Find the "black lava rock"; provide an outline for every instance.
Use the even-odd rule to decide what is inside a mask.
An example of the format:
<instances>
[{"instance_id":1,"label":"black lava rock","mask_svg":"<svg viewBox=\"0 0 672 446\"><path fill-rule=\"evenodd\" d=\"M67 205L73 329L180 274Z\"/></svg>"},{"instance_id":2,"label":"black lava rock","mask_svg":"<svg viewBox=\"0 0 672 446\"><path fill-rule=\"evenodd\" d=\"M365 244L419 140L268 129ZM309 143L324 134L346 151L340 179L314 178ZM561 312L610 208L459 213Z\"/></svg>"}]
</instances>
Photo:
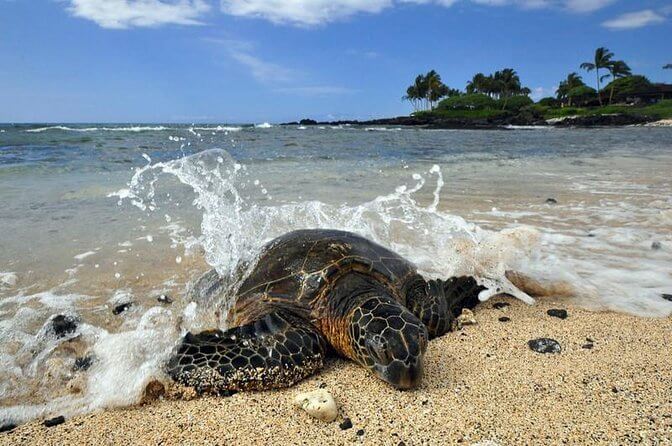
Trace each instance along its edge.
<instances>
[{"instance_id":1,"label":"black lava rock","mask_svg":"<svg viewBox=\"0 0 672 446\"><path fill-rule=\"evenodd\" d=\"M339 425L339 426L341 430L347 430L352 428L353 426L352 422L349 418L345 418Z\"/></svg>"},{"instance_id":2,"label":"black lava rock","mask_svg":"<svg viewBox=\"0 0 672 446\"><path fill-rule=\"evenodd\" d=\"M581 347L584 349L593 349L594 345L595 344L589 343L586 344Z\"/></svg>"},{"instance_id":3,"label":"black lava rock","mask_svg":"<svg viewBox=\"0 0 672 446\"><path fill-rule=\"evenodd\" d=\"M654 250L660 250L662 249L662 245L661 242L657 241L654 241L651 246L651 249Z\"/></svg>"},{"instance_id":4,"label":"black lava rock","mask_svg":"<svg viewBox=\"0 0 672 446\"><path fill-rule=\"evenodd\" d=\"M114 315L118 315L128 310L133 304L132 302L128 302L119 305L114 308L112 312Z\"/></svg>"},{"instance_id":5,"label":"black lava rock","mask_svg":"<svg viewBox=\"0 0 672 446\"><path fill-rule=\"evenodd\" d=\"M93 356L89 355L90 356L87 356L76 358L75 363L73 367L73 371L84 371L88 370L91 366L94 360Z\"/></svg>"},{"instance_id":6,"label":"black lava rock","mask_svg":"<svg viewBox=\"0 0 672 446\"><path fill-rule=\"evenodd\" d=\"M672 294L662 294L661 297L666 300L672 302Z\"/></svg>"},{"instance_id":7,"label":"black lava rock","mask_svg":"<svg viewBox=\"0 0 672 446\"><path fill-rule=\"evenodd\" d=\"M503 316L498 319L501 322L509 322L511 319L508 317Z\"/></svg>"},{"instance_id":8,"label":"black lava rock","mask_svg":"<svg viewBox=\"0 0 672 446\"><path fill-rule=\"evenodd\" d=\"M157 298L158 302L165 304L172 304L173 302L173 300L168 295L162 294Z\"/></svg>"},{"instance_id":9,"label":"black lava rock","mask_svg":"<svg viewBox=\"0 0 672 446\"><path fill-rule=\"evenodd\" d=\"M528 345L530 349L538 353L547 354L554 354L561 353L562 349L559 343L553 339L547 338L541 338L528 341Z\"/></svg>"},{"instance_id":10,"label":"black lava rock","mask_svg":"<svg viewBox=\"0 0 672 446\"><path fill-rule=\"evenodd\" d=\"M557 199L553 198L549 198L546 200L546 204L553 205L558 204L558 203Z\"/></svg>"},{"instance_id":11,"label":"black lava rock","mask_svg":"<svg viewBox=\"0 0 672 446\"><path fill-rule=\"evenodd\" d=\"M561 319L565 319L568 317L568 313L566 310L562 309L551 309L547 311L547 314L552 317L560 318Z\"/></svg>"},{"instance_id":12,"label":"black lava rock","mask_svg":"<svg viewBox=\"0 0 672 446\"><path fill-rule=\"evenodd\" d=\"M71 316L61 315L57 315L52 319L51 324L51 328L56 336L56 337L60 339L72 334L76 331L78 324L77 319Z\"/></svg>"},{"instance_id":13,"label":"black lava rock","mask_svg":"<svg viewBox=\"0 0 672 446\"><path fill-rule=\"evenodd\" d=\"M47 420L44 421L43 424L45 427L53 427L64 423L65 422L65 418L63 416L60 416Z\"/></svg>"},{"instance_id":14,"label":"black lava rock","mask_svg":"<svg viewBox=\"0 0 672 446\"><path fill-rule=\"evenodd\" d=\"M364 429L360 429L357 431L357 435L359 436L363 436L365 433Z\"/></svg>"},{"instance_id":15,"label":"black lava rock","mask_svg":"<svg viewBox=\"0 0 672 446\"><path fill-rule=\"evenodd\" d=\"M318 124L318 122L312 119L301 119L299 122L299 124L303 126L316 125Z\"/></svg>"},{"instance_id":16,"label":"black lava rock","mask_svg":"<svg viewBox=\"0 0 672 446\"><path fill-rule=\"evenodd\" d=\"M496 309L502 309L510 306L510 304L506 302L498 302L493 304L493 308Z\"/></svg>"},{"instance_id":17,"label":"black lava rock","mask_svg":"<svg viewBox=\"0 0 672 446\"><path fill-rule=\"evenodd\" d=\"M12 423L8 423L6 424L0 425L0 433L4 432L8 432L11 431L17 427L17 425Z\"/></svg>"}]
</instances>

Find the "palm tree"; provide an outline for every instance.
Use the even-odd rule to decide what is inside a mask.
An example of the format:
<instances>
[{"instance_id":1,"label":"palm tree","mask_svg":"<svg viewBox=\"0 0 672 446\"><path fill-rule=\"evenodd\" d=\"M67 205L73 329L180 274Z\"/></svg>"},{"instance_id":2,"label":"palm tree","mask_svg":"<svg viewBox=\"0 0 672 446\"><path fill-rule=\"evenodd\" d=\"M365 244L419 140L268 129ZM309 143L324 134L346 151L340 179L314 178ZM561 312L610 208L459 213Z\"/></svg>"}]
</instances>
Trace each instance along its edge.
<instances>
[{"instance_id":1,"label":"palm tree","mask_svg":"<svg viewBox=\"0 0 672 446\"><path fill-rule=\"evenodd\" d=\"M416 113L419 109L419 103L421 99L418 89L416 85L410 85L406 91L406 95L402 97L402 100L407 101L411 103Z\"/></svg>"},{"instance_id":2,"label":"palm tree","mask_svg":"<svg viewBox=\"0 0 672 446\"><path fill-rule=\"evenodd\" d=\"M520 79L515 70L510 68L507 68L495 73L493 77L497 91L500 97L504 97L503 109L505 109L509 98L512 96L522 94L523 92Z\"/></svg>"},{"instance_id":3,"label":"palm tree","mask_svg":"<svg viewBox=\"0 0 672 446\"><path fill-rule=\"evenodd\" d=\"M466 90L468 94L480 93L484 93L487 88L488 81L488 77L481 73L477 73L467 85Z\"/></svg>"},{"instance_id":4,"label":"palm tree","mask_svg":"<svg viewBox=\"0 0 672 446\"><path fill-rule=\"evenodd\" d=\"M412 103L416 112L421 108L428 110L433 110L435 103L442 98L449 95L459 94L459 91L450 89L442 82L441 77L435 70L431 70L426 74L417 76L413 85L409 86L406 91L406 95L402 97L402 100L406 100Z\"/></svg>"},{"instance_id":5,"label":"palm tree","mask_svg":"<svg viewBox=\"0 0 672 446\"><path fill-rule=\"evenodd\" d=\"M426 86L426 97L428 102L428 106L429 110L433 110L433 103L438 100L443 96L442 89L445 95L445 85L442 83L440 75L434 70L430 70L424 77L424 79Z\"/></svg>"},{"instance_id":6,"label":"palm tree","mask_svg":"<svg viewBox=\"0 0 672 446\"><path fill-rule=\"evenodd\" d=\"M578 87L585 86L585 84L579 74L575 72L571 72L565 80L561 81L556 92L557 98L561 101L568 99L568 106L572 107L572 97L568 94L571 90Z\"/></svg>"},{"instance_id":7,"label":"palm tree","mask_svg":"<svg viewBox=\"0 0 672 446\"><path fill-rule=\"evenodd\" d=\"M612 104L615 87L614 82L616 79L632 75L632 72L629 66L623 61L619 60L617 61L613 61L608 68L609 71L612 78L612 85L610 91L609 105Z\"/></svg>"},{"instance_id":8,"label":"palm tree","mask_svg":"<svg viewBox=\"0 0 672 446\"><path fill-rule=\"evenodd\" d=\"M597 83L597 89L600 106L603 106L600 91L600 86L602 81L608 77L608 75L601 78L600 75L600 69L607 69L611 65L614 54L605 47L601 47L596 49L593 62L585 62L581 64L580 68L590 72L594 70L596 71Z\"/></svg>"}]
</instances>

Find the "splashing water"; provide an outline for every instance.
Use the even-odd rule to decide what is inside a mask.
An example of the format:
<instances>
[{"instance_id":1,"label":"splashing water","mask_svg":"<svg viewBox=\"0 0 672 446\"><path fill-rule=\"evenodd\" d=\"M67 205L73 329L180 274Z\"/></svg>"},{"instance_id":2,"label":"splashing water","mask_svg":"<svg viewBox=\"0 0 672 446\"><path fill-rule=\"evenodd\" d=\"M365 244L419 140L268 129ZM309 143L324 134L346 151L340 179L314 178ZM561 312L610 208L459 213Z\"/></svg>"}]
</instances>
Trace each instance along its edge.
<instances>
[{"instance_id":1,"label":"splashing water","mask_svg":"<svg viewBox=\"0 0 672 446\"><path fill-rule=\"evenodd\" d=\"M509 270L521 271L541 280L570 284L563 292L580 297L582 302L615 302L627 311L642 314L669 315L671 306L660 299L654 299L657 289L632 294L632 283L615 278L615 269L588 266L577 259L562 259L557 250L566 240L556 234L543 232L531 226L508 228L498 232L486 230L444 210L440 198L445 185L441 169L437 166L409 177L410 185L400 185L392 192L361 204L329 204L318 201L274 202L260 181L252 178L247 167L233 159L225 150L211 149L175 160L154 163L146 155L147 165L136 170L127 187L109 195L118 198L120 205L128 202L147 213L163 213L171 204L171 195L160 192L161 185L175 179L192 191L193 205L201 211L200 235L194 240L182 240L188 250L202 249L206 261L226 279L226 296L232 297L248 270L253 267L261 247L270 240L289 231L307 228L331 228L355 232L386 246L415 262L421 272L432 278L446 278L457 275L473 275L490 290L479 296L484 300L500 292L509 293L529 303L531 299L510 283L505 274ZM9 340L0 352L0 401L20 401L0 410L0 423L25 421L36 417L79 414L96 409L130 405L138 402L149 381L163 378L162 366L176 342L185 331L225 326L226 312L233 302L185 302L170 309L158 307L131 310L120 327L102 327L87 323L85 315L90 296L53 293L23 294L2 301L2 312L9 304L18 307L12 316L0 321L0 337ZM29 335L26 326L44 321L45 313L39 306L60 311L78 322L76 329L61 338L49 329L52 319L47 320L36 335ZM93 357L89 370L77 371L75 356ZM17 279L4 272L3 286L13 286ZM434 184L428 204L423 204L428 182ZM658 283L665 278L651 276L652 283ZM121 302L122 294L116 293L114 303ZM583 275L576 273L577 266L582 267Z\"/></svg>"}]
</instances>

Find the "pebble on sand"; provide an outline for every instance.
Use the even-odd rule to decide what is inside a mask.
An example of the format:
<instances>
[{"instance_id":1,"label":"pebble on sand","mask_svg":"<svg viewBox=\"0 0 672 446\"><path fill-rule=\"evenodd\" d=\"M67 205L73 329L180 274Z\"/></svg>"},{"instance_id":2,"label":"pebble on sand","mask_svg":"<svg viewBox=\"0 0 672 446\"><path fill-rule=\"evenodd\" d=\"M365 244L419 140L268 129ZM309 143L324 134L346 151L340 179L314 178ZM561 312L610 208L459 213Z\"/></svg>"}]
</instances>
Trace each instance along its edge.
<instances>
[{"instance_id":1,"label":"pebble on sand","mask_svg":"<svg viewBox=\"0 0 672 446\"><path fill-rule=\"evenodd\" d=\"M88 356L79 357L75 359L75 362L73 367L73 371L85 371L89 369L93 363L94 359L92 355L86 355Z\"/></svg>"},{"instance_id":2,"label":"pebble on sand","mask_svg":"<svg viewBox=\"0 0 672 446\"><path fill-rule=\"evenodd\" d=\"M11 423L7 423L9 424L4 424L0 426L0 433L5 432L9 432L16 428L17 426L18 425Z\"/></svg>"},{"instance_id":3,"label":"pebble on sand","mask_svg":"<svg viewBox=\"0 0 672 446\"><path fill-rule=\"evenodd\" d=\"M335 400L327 390L320 389L310 392L302 393L297 395L294 402L295 406L303 410L311 416L317 419L327 422L332 422L338 417L338 409Z\"/></svg>"},{"instance_id":4,"label":"pebble on sand","mask_svg":"<svg viewBox=\"0 0 672 446\"><path fill-rule=\"evenodd\" d=\"M119 305L114 308L112 312L114 315L118 315L128 310L133 304L132 302L128 302Z\"/></svg>"},{"instance_id":5,"label":"pebble on sand","mask_svg":"<svg viewBox=\"0 0 672 446\"><path fill-rule=\"evenodd\" d=\"M350 418L345 418L339 425L340 429L343 430L347 430L352 428L353 426L352 422Z\"/></svg>"},{"instance_id":6,"label":"pebble on sand","mask_svg":"<svg viewBox=\"0 0 672 446\"><path fill-rule=\"evenodd\" d=\"M565 320L568 316L568 312L566 310L562 309L550 309L546 313L550 316Z\"/></svg>"},{"instance_id":7,"label":"pebble on sand","mask_svg":"<svg viewBox=\"0 0 672 446\"><path fill-rule=\"evenodd\" d=\"M57 315L52 319L51 323L51 327L56 337L60 339L72 334L76 331L78 325L78 321L75 317L63 315Z\"/></svg>"},{"instance_id":8,"label":"pebble on sand","mask_svg":"<svg viewBox=\"0 0 672 446\"><path fill-rule=\"evenodd\" d=\"M509 322L511 319L508 317L504 316L497 319L501 322Z\"/></svg>"},{"instance_id":9,"label":"pebble on sand","mask_svg":"<svg viewBox=\"0 0 672 446\"><path fill-rule=\"evenodd\" d=\"M165 294L161 294L157 299L159 303L166 304L172 304L173 302L172 298L169 296Z\"/></svg>"},{"instance_id":10,"label":"pebble on sand","mask_svg":"<svg viewBox=\"0 0 672 446\"><path fill-rule=\"evenodd\" d=\"M549 198L546 200L546 204L553 205L558 204L558 203L557 199L553 198Z\"/></svg>"},{"instance_id":11,"label":"pebble on sand","mask_svg":"<svg viewBox=\"0 0 672 446\"><path fill-rule=\"evenodd\" d=\"M657 241L654 241L651 246L651 249L654 250L660 250L662 249L662 245L661 242Z\"/></svg>"},{"instance_id":12,"label":"pebble on sand","mask_svg":"<svg viewBox=\"0 0 672 446\"><path fill-rule=\"evenodd\" d=\"M59 416L54 418L43 421L43 425L46 427L53 427L64 423L66 421L65 420L64 416Z\"/></svg>"},{"instance_id":13,"label":"pebble on sand","mask_svg":"<svg viewBox=\"0 0 672 446\"><path fill-rule=\"evenodd\" d=\"M493 304L493 308L496 309L503 309L510 306L510 304L506 302L497 302Z\"/></svg>"},{"instance_id":14,"label":"pebble on sand","mask_svg":"<svg viewBox=\"0 0 672 446\"><path fill-rule=\"evenodd\" d=\"M559 343L555 340L548 338L539 338L528 341L528 345L530 349L538 353L547 354L556 354L561 353L562 349Z\"/></svg>"}]
</instances>

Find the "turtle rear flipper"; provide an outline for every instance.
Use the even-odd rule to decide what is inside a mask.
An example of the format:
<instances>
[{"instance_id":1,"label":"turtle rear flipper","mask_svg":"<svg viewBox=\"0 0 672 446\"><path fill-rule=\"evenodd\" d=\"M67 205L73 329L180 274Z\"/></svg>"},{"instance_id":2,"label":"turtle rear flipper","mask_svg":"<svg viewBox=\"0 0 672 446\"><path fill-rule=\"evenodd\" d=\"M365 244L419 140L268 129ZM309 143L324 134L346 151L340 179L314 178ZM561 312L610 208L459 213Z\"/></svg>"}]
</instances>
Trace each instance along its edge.
<instances>
[{"instance_id":1,"label":"turtle rear flipper","mask_svg":"<svg viewBox=\"0 0 672 446\"><path fill-rule=\"evenodd\" d=\"M473 309L480 303L479 294L487 289L479 284L474 277L466 276L454 277L449 279L443 283L443 289L447 304L449 310L455 318L461 314L463 309Z\"/></svg>"},{"instance_id":2,"label":"turtle rear flipper","mask_svg":"<svg viewBox=\"0 0 672 446\"><path fill-rule=\"evenodd\" d=\"M325 340L307 321L289 314L277 312L267 315L252 323L231 329L224 332L218 330L205 332L196 335L188 333L176 349L167 366L167 373L177 382L188 387L192 387L199 393L223 394L231 391L260 390L288 387L322 369L326 348Z\"/></svg>"}]
</instances>

